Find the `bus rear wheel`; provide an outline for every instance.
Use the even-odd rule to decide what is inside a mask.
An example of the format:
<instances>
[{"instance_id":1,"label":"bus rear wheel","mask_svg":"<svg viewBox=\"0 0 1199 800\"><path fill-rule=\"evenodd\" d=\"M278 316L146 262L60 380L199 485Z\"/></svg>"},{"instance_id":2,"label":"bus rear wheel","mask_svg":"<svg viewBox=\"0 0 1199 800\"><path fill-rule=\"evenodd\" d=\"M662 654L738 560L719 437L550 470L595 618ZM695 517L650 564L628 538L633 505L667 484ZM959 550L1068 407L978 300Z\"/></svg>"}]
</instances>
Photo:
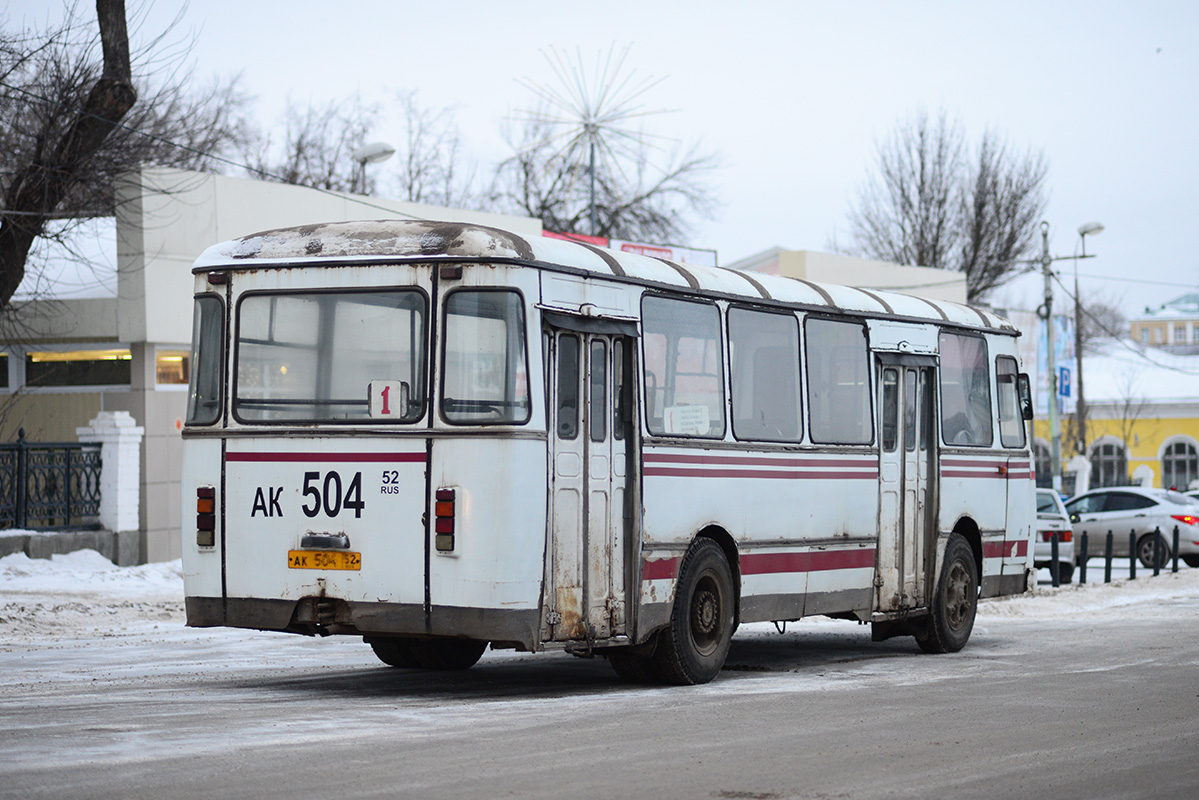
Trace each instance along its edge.
<instances>
[{"instance_id":1,"label":"bus rear wheel","mask_svg":"<svg viewBox=\"0 0 1199 800\"><path fill-rule=\"evenodd\" d=\"M700 538L690 547L681 565L669 626L660 633L653 657L654 670L662 681L673 684L690 685L709 682L718 674L726 659L732 637L734 593L731 570L721 547L712 539Z\"/></svg>"},{"instance_id":2,"label":"bus rear wheel","mask_svg":"<svg viewBox=\"0 0 1199 800\"><path fill-rule=\"evenodd\" d=\"M364 639L371 647L376 656L385 664L397 668L416 668L420 666L412 649L413 640L401 637L372 637Z\"/></svg>"},{"instance_id":3,"label":"bus rear wheel","mask_svg":"<svg viewBox=\"0 0 1199 800\"><path fill-rule=\"evenodd\" d=\"M946 546L941 572L933 600L928 626L924 634L916 637L919 647L926 653L943 653L956 652L962 649L970 637L977 609L979 592L978 573L971 547L962 535L954 533L950 537Z\"/></svg>"},{"instance_id":4,"label":"bus rear wheel","mask_svg":"<svg viewBox=\"0 0 1199 800\"><path fill-rule=\"evenodd\" d=\"M489 642L466 639L430 639L413 641L411 646L414 657L420 666L428 670L447 671L466 670L479 661Z\"/></svg>"}]
</instances>

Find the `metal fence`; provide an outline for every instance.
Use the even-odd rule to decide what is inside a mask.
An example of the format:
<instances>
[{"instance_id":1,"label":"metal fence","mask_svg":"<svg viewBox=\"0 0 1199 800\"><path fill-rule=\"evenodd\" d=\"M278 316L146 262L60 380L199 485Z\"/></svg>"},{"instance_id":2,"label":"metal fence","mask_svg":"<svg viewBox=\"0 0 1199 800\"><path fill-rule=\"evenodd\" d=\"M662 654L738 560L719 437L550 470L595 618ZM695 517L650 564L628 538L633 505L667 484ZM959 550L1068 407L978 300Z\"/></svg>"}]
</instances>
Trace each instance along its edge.
<instances>
[{"instance_id":1,"label":"metal fence","mask_svg":"<svg viewBox=\"0 0 1199 800\"><path fill-rule=\"evenodd\" d=\"M0 444L0 528L47 529L76 528L99 528L101 445L76 443L30 443L25 440L25 430L21 429L16 443Z\"/></svg>"}]
</instances>

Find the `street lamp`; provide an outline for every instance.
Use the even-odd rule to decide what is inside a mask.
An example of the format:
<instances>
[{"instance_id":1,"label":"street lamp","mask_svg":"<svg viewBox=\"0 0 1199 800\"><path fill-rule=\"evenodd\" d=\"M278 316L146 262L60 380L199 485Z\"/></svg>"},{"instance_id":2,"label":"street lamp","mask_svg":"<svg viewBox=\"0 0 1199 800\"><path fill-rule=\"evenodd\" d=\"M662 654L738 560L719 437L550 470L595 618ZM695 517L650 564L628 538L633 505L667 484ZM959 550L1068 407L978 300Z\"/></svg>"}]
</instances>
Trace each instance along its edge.
<instances>
[{"instance_id":1,"label":"street lamp","mask_svg":"<svg viewBox=\"0 0 1199 800\"><path fill-rule=\"evenodd\" d=\"M357 174L354 179L360 194L366 194L365 167L367 163L378 163L386 160L395 154L395 148L388 144L381 142L376 142L361 146L353 151L351 155L353 159L358 165Z\"/></svg>"},{"instance_id":2,"label":"street lamp","mask_svg":"<svg viewBox=\"0 0 1199 800\"><path fill-rule=\"evenodd\" d=\"M1077 366L1077 374L1076 379L1078 391L1075 407L1076 434L1076 447L1080 455L1086 455L1086 411L1083 384L1082 319L1082 310L1078 278L1078 261L1076 257L1074 266L1075 338L1075 354ZM1093 221L1080 226L1078 230L1081 242L1081 257L1086 259L1085 240L1087 235L1096 235L1104 231L1104 224Z\"/></svg>"}]
</instances>

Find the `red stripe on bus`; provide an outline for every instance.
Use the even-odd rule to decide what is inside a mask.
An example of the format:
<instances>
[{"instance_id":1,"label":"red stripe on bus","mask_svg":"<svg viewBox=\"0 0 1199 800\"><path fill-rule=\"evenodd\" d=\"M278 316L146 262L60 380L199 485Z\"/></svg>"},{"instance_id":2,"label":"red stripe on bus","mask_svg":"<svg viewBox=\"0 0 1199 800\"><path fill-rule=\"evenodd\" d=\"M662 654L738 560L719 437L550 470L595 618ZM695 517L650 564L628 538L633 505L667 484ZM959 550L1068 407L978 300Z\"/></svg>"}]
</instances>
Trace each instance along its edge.
<instances>
[{"instance_id":1,"label":"red stripe on bus","mask_svg":"<svg viewBox=\"0 0 1199 800\"><path fill-rule=\"evenodd\" d=\"M741 556L740 561L742 575L810 572L845 569L866 568L873 568L875 564L875 550L859 548L852 550L818 551L791 553L752 553Z\"/></svg>"},{"instance_id":2,"label":"red stripe on bus","mask_svg":"<svg viewBox=\"0 0 1199 800\"><path fill-rule=\"evenodd\" d=\"M644 463L675 464L743 465L760 466L803 467L868 467L877 461L875 457L853 458L831 458L827 459L813 458L802 459L749 456L679 455L644 453L643 458Z\"/></svg>"},{"instance_id":3,"label":"red stripe on bus","mask_svg":"<svg viewBox=\"0 0 1199 800\"><path fill-rule=\"evenodd\" d=\"M682 557L670 557L652 560L644 560L642 566L642 580L674 579L677 575L679 565Z\"/></svg>"},{"instance_id":4,"label":"red stripe on bus","mask_svg":"<svg viewBox=\"0 0 1199 800\"><path fill-rule=\"evenodd\" d=\"M739 562L742 575L754 575L788 573L802 573L846 569L873 568L875 564L875 550L858 548L853 550L769 553L753 553L742 555ZM642 570L642 580L675 579L677 575L681 556L643 561Z\"/></svg>"},{"instance_id":5,"label":"red stripe on bus","mask_svg":"<svg viewBox=\"0 0 1199 800\"><path fill-rule=\"evenodd\" d=\"M322 453L261 452L227 452L226 462L283 463L308 462L314 463L425 463L426 453Z\"/></svg>"},{"instance_id":6,"label":"red stripe on bus","mask_svg":"<svg viewBox=\"0 0 1199 800\"><path fill-rule=\"evenodd\" d=\"M848 472L813 470L809 471L781 470L758 470L744 469L738 470L702 469L675 467L645 467L644 476L739 478L786 479L837 480L854 479L875 480L878 476L877 468L872 470L864 466L860 472Z\"/></svg>"},{"instance_id":7,"label":"red stripe on bus","mask_svg":"<svg viewBox=\"0 0 1199 800\"><path fill-rule=\"evenodd\" d=\"M984 558L1009 558L1026 556L1028 551L1028 543L1027 539L1015 540L984 542L982 547Z\"/></svg>"}]
</instances>

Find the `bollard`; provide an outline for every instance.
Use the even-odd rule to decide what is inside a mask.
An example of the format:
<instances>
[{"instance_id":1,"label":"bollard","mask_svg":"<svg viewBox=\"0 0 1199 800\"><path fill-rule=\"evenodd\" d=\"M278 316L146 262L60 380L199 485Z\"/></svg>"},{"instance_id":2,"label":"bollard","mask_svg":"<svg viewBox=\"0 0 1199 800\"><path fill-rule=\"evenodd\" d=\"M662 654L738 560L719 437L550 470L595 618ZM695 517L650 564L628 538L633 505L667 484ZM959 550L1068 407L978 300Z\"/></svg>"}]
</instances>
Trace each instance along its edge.
<instances>
[{"instance_id":1,"label":"bollard","mask_svg":"<svg viewBox=\"0 0 1199 800\"><path fill-rule=\"evenodd\" d=\"M1160 534L1160 527L1155 528L1153 543L1153 576L1157 578L1160 574L1160 567L1164 559L1161 550L1161 546L1162 540Z\"/></svg>"},{"instance_id":2,"label":"bollard","mask_svg":"<svg viewBox=\"0 0 1199 800\"><path fill-rule=\"evenodd\" d=\"M1180 536L1179 527L1176 525L1173 530L1172 543L1172 572L1177 574L1179 567L1179 542Z\"/></svg>"},{"instance_id":3,"label":"bollard","mask_svg":"<svg viewBox=\"0 0 1199 800\"><path fill-rule=\"evenodd\" d=\"M1114 536L1113 531L1109 530L1106 537L1105 552L1105 572L1104 583L1107 584L1111 582L1111 574L1113 554L1113 550Z\"/></svg>"},{"instance_id":4,"label":"bollard","mask_svg":"<svg viewBox=\"0 0 1199 800\"><path fill-rule=\"evenodd\" d=\"M1136 565L1137 561L1136 554L1136 535L1135 531L1130 531L1129 538L1129 580L1136 580Z\"/></svg>"},{"instance_id":5,"label":"bollard","mask_svg":"<svg viewBox=\"0 0 1199 800\"><path fill-rule=\"evenodd\" d=\"M1059 546L1060 532L1054 530L1051 535L1051 561L1050 565L1051 577L1051 583L1054 588L1060 587L1060 579Z\"/></svg>"},{"instance_id":6,"label":"bollard","mask_svg":"<svg viewBox=\"0 0 1199 800\"><path fill-rule=\"evenodd\" d=\"M1081 535L1080 548L1081 546L1081 554L1078 558L1079 572L1079 584L1086 584L1087 561L1089 556L1088 551L1088 533L1084 530Z\"/></svg>"}]
</instances>

